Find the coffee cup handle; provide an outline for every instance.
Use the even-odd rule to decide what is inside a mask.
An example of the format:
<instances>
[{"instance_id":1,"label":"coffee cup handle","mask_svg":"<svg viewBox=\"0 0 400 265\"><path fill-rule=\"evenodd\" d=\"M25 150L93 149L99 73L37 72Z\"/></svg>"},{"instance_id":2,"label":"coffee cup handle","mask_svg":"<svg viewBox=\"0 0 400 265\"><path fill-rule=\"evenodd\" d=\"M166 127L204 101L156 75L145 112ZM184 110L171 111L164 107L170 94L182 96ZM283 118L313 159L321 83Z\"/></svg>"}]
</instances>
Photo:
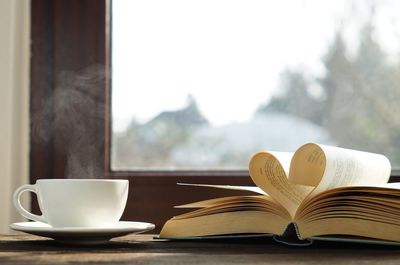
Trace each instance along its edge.
<instances>
[{"instance_id":1,"label":"coffee cup handle","mask_svg":"<svg viewBox=\"0 0 400 265\"><path fill-rule=\"evenodd\" d=\"M47 223L43 215L39 215L33 214L28 211L21 205L20 198L21 194L26 191L29 191L37 194L37 192L36 185L31 185L27 184L20 187L14 192L13 198L13 202L14 206L19 213L20 214L25 217L31 220L36 221Z\"/></svg>"}]
</instances>

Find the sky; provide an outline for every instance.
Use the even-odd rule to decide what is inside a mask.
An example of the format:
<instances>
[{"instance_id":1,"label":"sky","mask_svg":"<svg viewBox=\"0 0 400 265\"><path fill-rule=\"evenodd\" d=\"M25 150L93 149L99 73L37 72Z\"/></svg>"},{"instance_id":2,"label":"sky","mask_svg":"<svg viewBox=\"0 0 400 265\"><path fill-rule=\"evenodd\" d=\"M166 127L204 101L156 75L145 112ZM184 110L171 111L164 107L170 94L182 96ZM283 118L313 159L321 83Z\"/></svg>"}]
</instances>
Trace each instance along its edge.
<instances>
[{"instance_id":1,"label":"sky","mask_svg":"<svg viewBox=\"0 0 400 265\"><path fill-rule=\"evenodd\" d=\"M375 5L373 20L376 29L374 37L380 42L389 59L394 61L399 58L400 20L400 1L380 0L373 1L349 0L278 0L274 1L253 0L114 0L112 10L112 110L114 131L123 131L132 119L145 123L162 111L182 109L187 103L188 95L192 95L196 100L200 110L213 126L221 126L234 122L241 122L250 119L259 106L268 102L272 94L278 91L280 73L285 69L294 69L302 71L311 81L316 77L323 77L325 70L321 59L326 52L336 32L341 29L349 49L349 58L355 55L358 47L358 30L367 20L371 19L371 5Z\"/></svg>"}]
</instances>

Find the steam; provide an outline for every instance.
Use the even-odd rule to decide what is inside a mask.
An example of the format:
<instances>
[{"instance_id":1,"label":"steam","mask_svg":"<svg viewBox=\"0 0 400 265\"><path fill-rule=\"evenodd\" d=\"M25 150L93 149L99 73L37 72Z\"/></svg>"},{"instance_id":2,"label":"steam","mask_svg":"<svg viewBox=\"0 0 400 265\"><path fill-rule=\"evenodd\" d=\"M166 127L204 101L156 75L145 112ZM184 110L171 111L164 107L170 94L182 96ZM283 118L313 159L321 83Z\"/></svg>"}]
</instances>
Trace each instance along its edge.
<instances>
[{"instance_id":1,"label":"steam","mask_svg":"<svg viewBox=\"0 0 400 265\"><path fill-rule=\"evenodd\" d=\"M104 129L105 107L103 97L100 97L104 91L105 80L104 77L104 65L93 65L79 72L67 71L61 72L56 82L57 85L52 96L46 99L42 99L42 104L44 111L34 114L32 120L32 141L43 141L49 143L53 143L55 149L65 151L66 156L65 177L70 178L98 178L104 176L104 171L102 166L103 160L104 137L96 137L97 131ZM54 130L54 135L49 128L53 126ZM53 176L39 176L42 177L55 177Z\"/></svg>"}]
</instances>

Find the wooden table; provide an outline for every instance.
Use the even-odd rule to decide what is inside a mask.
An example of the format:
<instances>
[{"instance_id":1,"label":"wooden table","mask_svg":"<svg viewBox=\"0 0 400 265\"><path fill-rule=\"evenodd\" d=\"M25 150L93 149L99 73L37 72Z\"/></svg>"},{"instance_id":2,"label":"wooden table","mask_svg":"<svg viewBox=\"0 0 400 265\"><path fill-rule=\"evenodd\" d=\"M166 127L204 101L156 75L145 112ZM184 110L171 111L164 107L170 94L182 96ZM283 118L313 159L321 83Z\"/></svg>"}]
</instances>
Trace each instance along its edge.
<instances>
[{"instance_id":1,"label":"wooden table","mask_svg":"<svg viewBox=\"0 0 400 265\"><path fill-rule=\"evenodd\" d=\"M391 247L344 244L321 243L308 247L289 247L277 244L268 239L236 240L226 240L202 242L169 242L153 239L153 235L132 235L114 239L107 245L92 247L77 247L63 245L49 239L27 235L14 235L10 236L0 236L0 265L15 264L39 264L44 265L49 264L53 265L62 264L231 264L305 264L309 265L316 264L400 264L400 247Z\"/></svg>"}]
</instances>

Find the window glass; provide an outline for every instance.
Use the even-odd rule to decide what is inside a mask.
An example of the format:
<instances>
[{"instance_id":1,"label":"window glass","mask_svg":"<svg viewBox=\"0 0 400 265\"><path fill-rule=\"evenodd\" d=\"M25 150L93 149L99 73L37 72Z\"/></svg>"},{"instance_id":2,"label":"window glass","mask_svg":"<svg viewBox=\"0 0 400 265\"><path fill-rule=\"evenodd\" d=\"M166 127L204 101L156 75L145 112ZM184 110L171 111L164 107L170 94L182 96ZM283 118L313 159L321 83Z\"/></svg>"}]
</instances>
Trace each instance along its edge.
<instances>
[{"instance_id":1,"label":"window glass","mask_svg":"<svg viewBox=\"0 0 400 265\"><path fill-rule=\"evenodd\" d=\"M112 0L112 151L111 164L113 170L227 170L246 169L250 154L260 150L292 151L309 141L386 154L394 166L400 165L400 66L399 62L400 54L400 1L298 0L265 1L261 0Z\"/></svg>"}]
</instances>

